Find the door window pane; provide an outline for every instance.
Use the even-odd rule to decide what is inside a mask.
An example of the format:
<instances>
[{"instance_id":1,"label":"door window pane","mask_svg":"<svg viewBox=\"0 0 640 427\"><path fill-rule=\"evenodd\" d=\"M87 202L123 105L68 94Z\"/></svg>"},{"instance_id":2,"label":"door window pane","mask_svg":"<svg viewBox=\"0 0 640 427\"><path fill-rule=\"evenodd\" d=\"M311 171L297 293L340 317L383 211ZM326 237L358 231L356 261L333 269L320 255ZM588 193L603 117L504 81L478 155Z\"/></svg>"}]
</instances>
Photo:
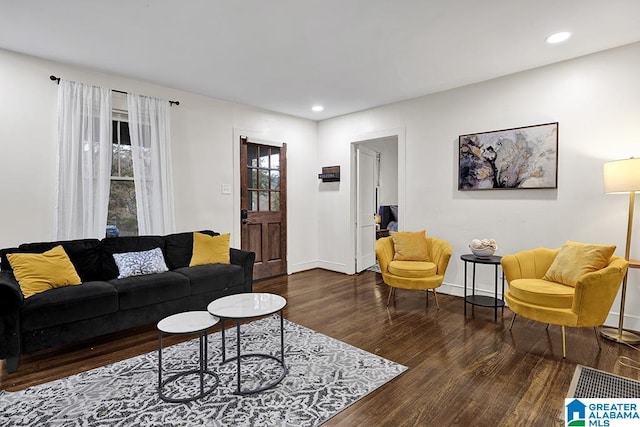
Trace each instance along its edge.
<instances>
[{"instance_id":1,"label":"door window pane","mask_svg":"<svg viewBox=\"0 0 640 427\"><path fill-rule=\"evenodd\" d=\"M279 211L280 205L280 192L272 192L271 195L271 211Z\"/></svg>"},{"instance_id":2,"label":"door window pane","mask_svg":"<svg viewBox=\"0 0 640 427\"><path fill-rule=\"evenodd\" d=\"M259 194L259 210L262 211L268 211L270 210L269 199L269 192L267 191L260 191Z\"/></svg>"},{"instance_id":3,"label":"door window pane","mask_svg":"<svg viewBox=\"0 0 640 427\"><path fill-rule=\"evenodd\" d=\"M258 209L258 192L256 191L248 191L248 199L247 204L248 206L248 210L253 211L257 211Z\"/></svg>"},{"instance_id":4,"label":"door window pane","mask_svg":"<svg viewBox=\"0 0 640 427\"><path fill-rule=\"evenodd\" d=\"M247 160L248 166L252 167L256 167L258 166L257 159L257 152L258 148L254 145L248 145L247 148Z\"/></svg>"},{"instance_id":5,"label":"door window pane","mask_svg":"<svg viewBox=\"0 0 640 427\"><path fill-rule=\"evenodd\" d=\"M279 169L280 167L279 159L280 153L280 149L275 147L271 149L271 163L270 168L273 169Z\"/></svg>"},{"instance_id":6,"label":"door window pane","mask_svg":"<svg viewBox=\"0 0 640 427\"><path fill-rule=\"evenodd\" d=\"M276 170L271 170L270 173L270 189L275 190L279 190L280 188L280 172Z\"/></svg>"},{"instance_id":7,"label":"door window pane","mask_svg":"<svg viewBox=\"0 0 640 427\"><path fill-rule=\"evenodd\" d=\"M259 167L262 168L269 168L269 148L267 147L262 147L258 150L260 150Z\"/></svg>"},{"instance_id":8,"label":"door window pane","mask_svg":"<svg viewBox=\"0 0 640 427\"><path fill-rule=\"evenodd\" d=\"M257 188L258 184L258 170L256 169L251 168L247 170L248 174L248 188Z\"/></svg>"},{"instance_id":9,"label":"door window pane","mask_svg":"<svg viewBox=\"0 0 640 427\"><path fill-rule=\"evenodd\" d=\"M260 169L258 173L259 177L259 188L262 189L268 189L269 187L269 171L267 170Z\"/></svg>"}]
</instances>

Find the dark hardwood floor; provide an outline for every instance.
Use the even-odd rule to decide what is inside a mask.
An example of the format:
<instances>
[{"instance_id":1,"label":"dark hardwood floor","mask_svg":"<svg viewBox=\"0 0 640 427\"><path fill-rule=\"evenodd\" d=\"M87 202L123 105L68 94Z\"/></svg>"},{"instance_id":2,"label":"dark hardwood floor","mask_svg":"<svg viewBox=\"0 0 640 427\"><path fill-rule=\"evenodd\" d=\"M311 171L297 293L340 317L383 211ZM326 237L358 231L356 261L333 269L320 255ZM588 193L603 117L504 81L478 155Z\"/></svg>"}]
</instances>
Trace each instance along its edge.
<instances>
[{"instance_id":1,"label":"dark hardwood floor","mask_svg":"<svg viewBox=\"0 0 640 427\"><path fill-rule=\"evenodd\" d=\"M463 314L463 302L461 298L441 294L439 312L430 293L427 307L424 292L397 290L395 301L390 307L385 306L388 290L377 273L367 272L351 276L317 269L292 275L260 281L254 285L254 291L278 293L288 299L285 318L406 366L408 371L354 404L327 422L327 426L341 425L430 426L546 426L563 425L564 402L576 365L581 364L638 380L638 372L619 364L619 358L624 355L640 360L640 354L633 348L603 340L600 352L592 329L567 329L568 359L562 359L560 328L518 318L512 332L508 329L512 314L507 308L495 323L492 309L477 307L472 311L469 306L466 320ZM157 332L152 325L85 342L21 357L18 373L8 374L1 362L0 389L14 391L151 351L157 350ZM170 336L166 344L178 342L180 337Z\"/></svg>"}]
</instances>

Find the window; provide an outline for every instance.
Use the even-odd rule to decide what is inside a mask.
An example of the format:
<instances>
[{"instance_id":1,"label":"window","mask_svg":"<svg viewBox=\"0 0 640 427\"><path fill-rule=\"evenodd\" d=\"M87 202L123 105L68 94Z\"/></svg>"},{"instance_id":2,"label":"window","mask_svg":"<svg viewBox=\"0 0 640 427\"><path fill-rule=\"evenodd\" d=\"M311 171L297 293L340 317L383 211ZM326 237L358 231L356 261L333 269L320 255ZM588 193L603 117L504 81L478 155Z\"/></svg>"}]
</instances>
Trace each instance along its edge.
<instances>
[{"instance_id":1,"label":"window","mask_svg":"<svg viewBox=\"0 0 640 427\"><path fill-rule=\"evenodd\" d=\"M252 211L280 211L280 149L276 147L270 147L251 144L247 146L248 178L248 208Z\"/></svg>"},{"instance_id":2,"label":"window","mask_svg":"<svg viewBox=\"0 0 640 427\"><path fill-rule=\"evenodd\" d=\"M135 188L133 176L133 163L128 121L127 112L113 110L112 118L112 160L110 192L107 221L107 236L133 236L138 234L137 210Z\"/></svg>"}]
</instances>

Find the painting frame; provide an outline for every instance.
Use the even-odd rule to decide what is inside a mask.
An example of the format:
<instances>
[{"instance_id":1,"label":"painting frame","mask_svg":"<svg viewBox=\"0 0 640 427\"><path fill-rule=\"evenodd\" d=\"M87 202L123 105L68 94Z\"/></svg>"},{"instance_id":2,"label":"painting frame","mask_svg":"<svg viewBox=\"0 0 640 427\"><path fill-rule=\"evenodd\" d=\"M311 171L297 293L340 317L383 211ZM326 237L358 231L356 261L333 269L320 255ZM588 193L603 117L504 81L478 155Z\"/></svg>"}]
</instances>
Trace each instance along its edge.
<instances>
[{"instance_id":1,"label":"painting frame","mask_svg":"<svg viewBox=\"0 0 640 427\"><path fill-rule=\"evenodd\" d=\"M558 189L558 145L559 121L539 124L491 131L460 135L458 139L458 191L531 189Z\"/></svg>"}]
</instances>

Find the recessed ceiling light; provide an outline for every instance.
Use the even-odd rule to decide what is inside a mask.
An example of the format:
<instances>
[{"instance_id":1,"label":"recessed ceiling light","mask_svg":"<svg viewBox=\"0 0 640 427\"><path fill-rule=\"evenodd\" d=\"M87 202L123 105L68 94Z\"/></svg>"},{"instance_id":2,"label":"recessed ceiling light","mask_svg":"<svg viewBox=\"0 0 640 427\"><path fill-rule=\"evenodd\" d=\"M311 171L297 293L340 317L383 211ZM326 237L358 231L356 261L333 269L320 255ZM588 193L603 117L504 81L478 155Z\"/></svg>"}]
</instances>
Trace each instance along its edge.
<instances>
[{"instance_id":1,"label":"recessed ceiling light","mask_svg":"<svg viewBox=\"0 0 640 427\"><path fill-rule=\"evenodd\" d=\"M569 39L572 33L568 32L560 32L551 35L547 37L545 41L550 44L554 44L563 42Z\"/></svg>"},{"instance_id":2,"label":"recessed ceiling light","mask_svg":"<svg viewBox=\"0 0 640 427\"><path fill-rule=\"evenodd\" d=\"M312 107L312 111L316 112L320 112L324 110L324 107L320 105L315 105Z\"/></svg>"}]
</instances>

